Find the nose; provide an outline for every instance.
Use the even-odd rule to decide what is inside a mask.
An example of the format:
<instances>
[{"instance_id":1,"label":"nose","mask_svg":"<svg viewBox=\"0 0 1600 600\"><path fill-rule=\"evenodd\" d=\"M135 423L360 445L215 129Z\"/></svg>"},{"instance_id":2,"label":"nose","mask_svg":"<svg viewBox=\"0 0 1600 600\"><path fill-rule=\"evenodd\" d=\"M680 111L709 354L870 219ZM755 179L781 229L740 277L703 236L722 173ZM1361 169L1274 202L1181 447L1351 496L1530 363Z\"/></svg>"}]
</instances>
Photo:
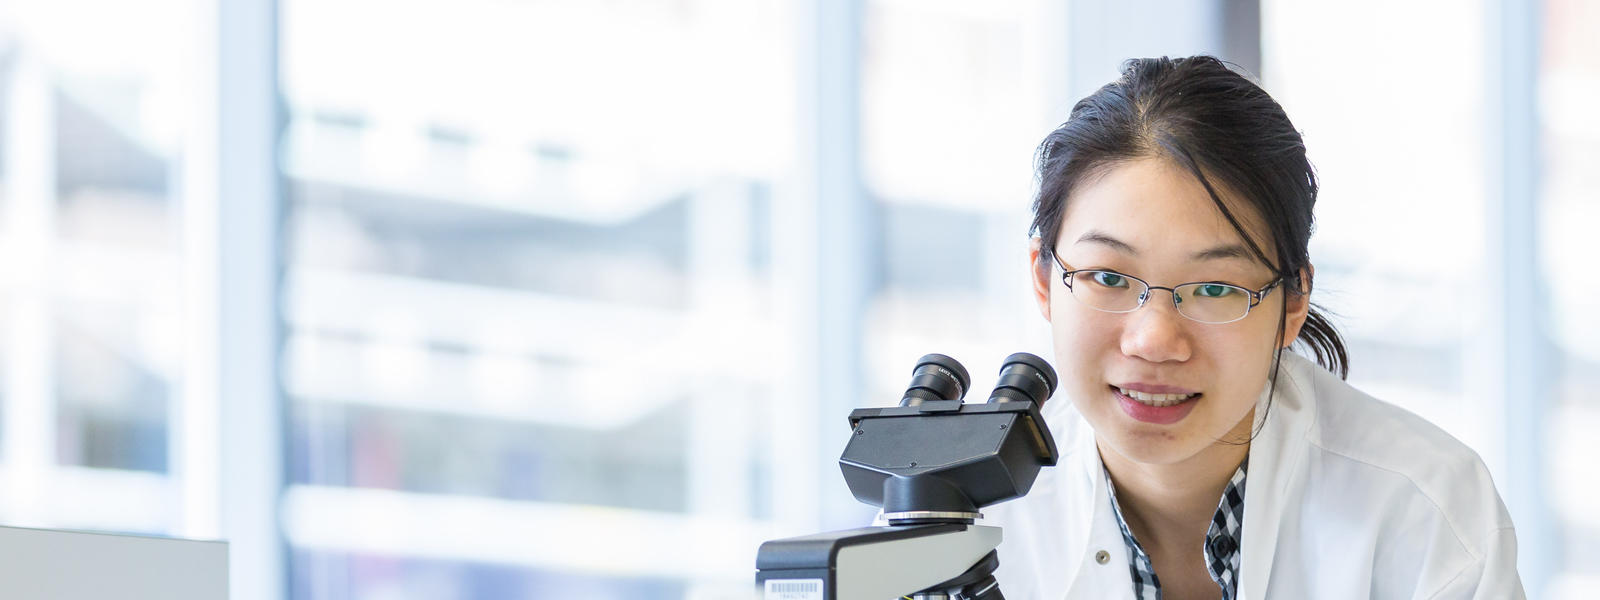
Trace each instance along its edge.
<instances>
[{"instance_id":1,"label":"nose","mask_svg":"<svg viewBox=\"0 0 1600 600\"><path fill-rule=\"evenodd\" d=\"M1145 306L1127 315L1120 341L1121 350L1124 355L1135 357L1151 362L1183 362L1191 357L1192 347L1185 328L1185 318L1179 314L1173 301L1157 290L1152 290Z\"/></svg>"}]
</instances>

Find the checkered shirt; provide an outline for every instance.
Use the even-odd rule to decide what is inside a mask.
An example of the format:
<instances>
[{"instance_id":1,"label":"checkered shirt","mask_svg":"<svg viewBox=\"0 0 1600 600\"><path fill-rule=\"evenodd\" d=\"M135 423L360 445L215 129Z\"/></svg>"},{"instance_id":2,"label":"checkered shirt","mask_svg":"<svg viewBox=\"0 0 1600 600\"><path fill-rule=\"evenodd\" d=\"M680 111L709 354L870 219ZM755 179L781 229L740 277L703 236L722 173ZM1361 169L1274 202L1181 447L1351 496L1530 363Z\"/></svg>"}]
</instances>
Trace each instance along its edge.
<instances>
[{"instance_id":1,"label":"checkered shirt","mask_svg":"<svg viewBox=\"0 0 1600 600\"><path fill-rule=\"evenodd\" d=\"M1239 540L1241 535L1248 457L1237 469L1224 490L1207 532L1203 549L1206 566L1211 577L1220 587L1222 600L1233 600L1237 595L1237 583L1241 557ZM1136 598L1143 600L1161 600L1160 582L1149 557L1130 531L1121 511L1109 473L1105 472L1114 513L1125 543L1129 549L1129 568Z\"/></svg>"}]
</instances>

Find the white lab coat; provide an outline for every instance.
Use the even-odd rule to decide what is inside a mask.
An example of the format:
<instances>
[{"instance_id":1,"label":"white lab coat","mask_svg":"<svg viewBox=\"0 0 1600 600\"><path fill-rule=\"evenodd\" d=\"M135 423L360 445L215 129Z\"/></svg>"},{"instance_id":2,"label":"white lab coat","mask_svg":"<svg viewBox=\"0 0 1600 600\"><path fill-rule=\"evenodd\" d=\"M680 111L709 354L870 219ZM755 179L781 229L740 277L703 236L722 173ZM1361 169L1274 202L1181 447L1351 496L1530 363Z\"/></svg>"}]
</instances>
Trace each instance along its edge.
<instances>
[{"instance_id":1,"label":"white lab coat","mask_svg":"<svg viewBox=\"0 0 1600 600\"><path fill-rule=\"evenodd\" d=\"M1422 418L1362 393L1307 359L1285 351L1277 389L1270 412L1258 403L1256 419L1267 418L1250 448L1239 579L1239 599L1502 599L1525 598L1516 568L1516 542L1511 520L1481 459L1468 447ZM1092 430L1066 398L1057 398L1044 407L1061 455L1057 466L1043 470L1027 497L987 508L985 523L1004 527L1004 541L999 548L1001 590L1012 600L1104 599L1133 598L1127 549L1112 513Z\"/></svg>"}]
</instances>

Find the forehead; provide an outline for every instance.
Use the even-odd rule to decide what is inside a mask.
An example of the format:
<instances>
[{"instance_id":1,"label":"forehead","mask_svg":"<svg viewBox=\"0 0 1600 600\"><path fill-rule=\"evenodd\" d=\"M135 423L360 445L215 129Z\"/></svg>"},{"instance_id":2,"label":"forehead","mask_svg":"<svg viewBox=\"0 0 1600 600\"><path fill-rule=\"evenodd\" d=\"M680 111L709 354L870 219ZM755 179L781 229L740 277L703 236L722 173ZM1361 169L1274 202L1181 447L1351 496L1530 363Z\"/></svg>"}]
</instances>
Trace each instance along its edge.
<instances>
[{"instance_id":1,"label":"forehead","mask_svg":"<svg viewBox=\"0 0 1600 600\"><path fill-rule=\"evenodd\" d=\"M1067 200L1057 247L1064 252L1086 234L1095 233L1109 235L1140 250L1186 254L1222 245L1244 243L1243 239L1218 208L1202 184L1193 174L1168 160L1160 158L1143 158L1111 166L1080 184ZM1236 219L1245 227L1258 247L1270 253L1272 245L1264 223L1253 208L1212 179L1211 183Z\"/></svg>"}]
</instances>

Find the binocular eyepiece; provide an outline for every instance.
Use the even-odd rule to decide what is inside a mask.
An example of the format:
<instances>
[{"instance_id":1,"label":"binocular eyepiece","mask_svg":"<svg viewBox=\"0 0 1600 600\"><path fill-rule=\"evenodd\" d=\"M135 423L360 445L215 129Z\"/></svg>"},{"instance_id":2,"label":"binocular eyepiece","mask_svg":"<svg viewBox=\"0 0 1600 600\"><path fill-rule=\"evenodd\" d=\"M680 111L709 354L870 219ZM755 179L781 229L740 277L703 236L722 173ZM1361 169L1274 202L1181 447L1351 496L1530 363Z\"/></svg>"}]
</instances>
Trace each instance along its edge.
<instances>
[{"instance_id":1,"label":"binocular eyepiece","mask_svg":"<svg viewBox=\"0 0 1600 600\"><path fill-rule=\"evenodd\" d=\"M970 386L970 377L966 369L955 359L941 354L927 354L919 359L913 371L913 376L900 403L904 407L915 407L929 401L961 400ZM1055 372L1043 359L1028 353L1016 353L1007 357L1003 363L998 381L988 400L991 403L1019 401L1031 401L1041 406L1053 393L1057 385Z\"/></svg>"}]
</instances>

